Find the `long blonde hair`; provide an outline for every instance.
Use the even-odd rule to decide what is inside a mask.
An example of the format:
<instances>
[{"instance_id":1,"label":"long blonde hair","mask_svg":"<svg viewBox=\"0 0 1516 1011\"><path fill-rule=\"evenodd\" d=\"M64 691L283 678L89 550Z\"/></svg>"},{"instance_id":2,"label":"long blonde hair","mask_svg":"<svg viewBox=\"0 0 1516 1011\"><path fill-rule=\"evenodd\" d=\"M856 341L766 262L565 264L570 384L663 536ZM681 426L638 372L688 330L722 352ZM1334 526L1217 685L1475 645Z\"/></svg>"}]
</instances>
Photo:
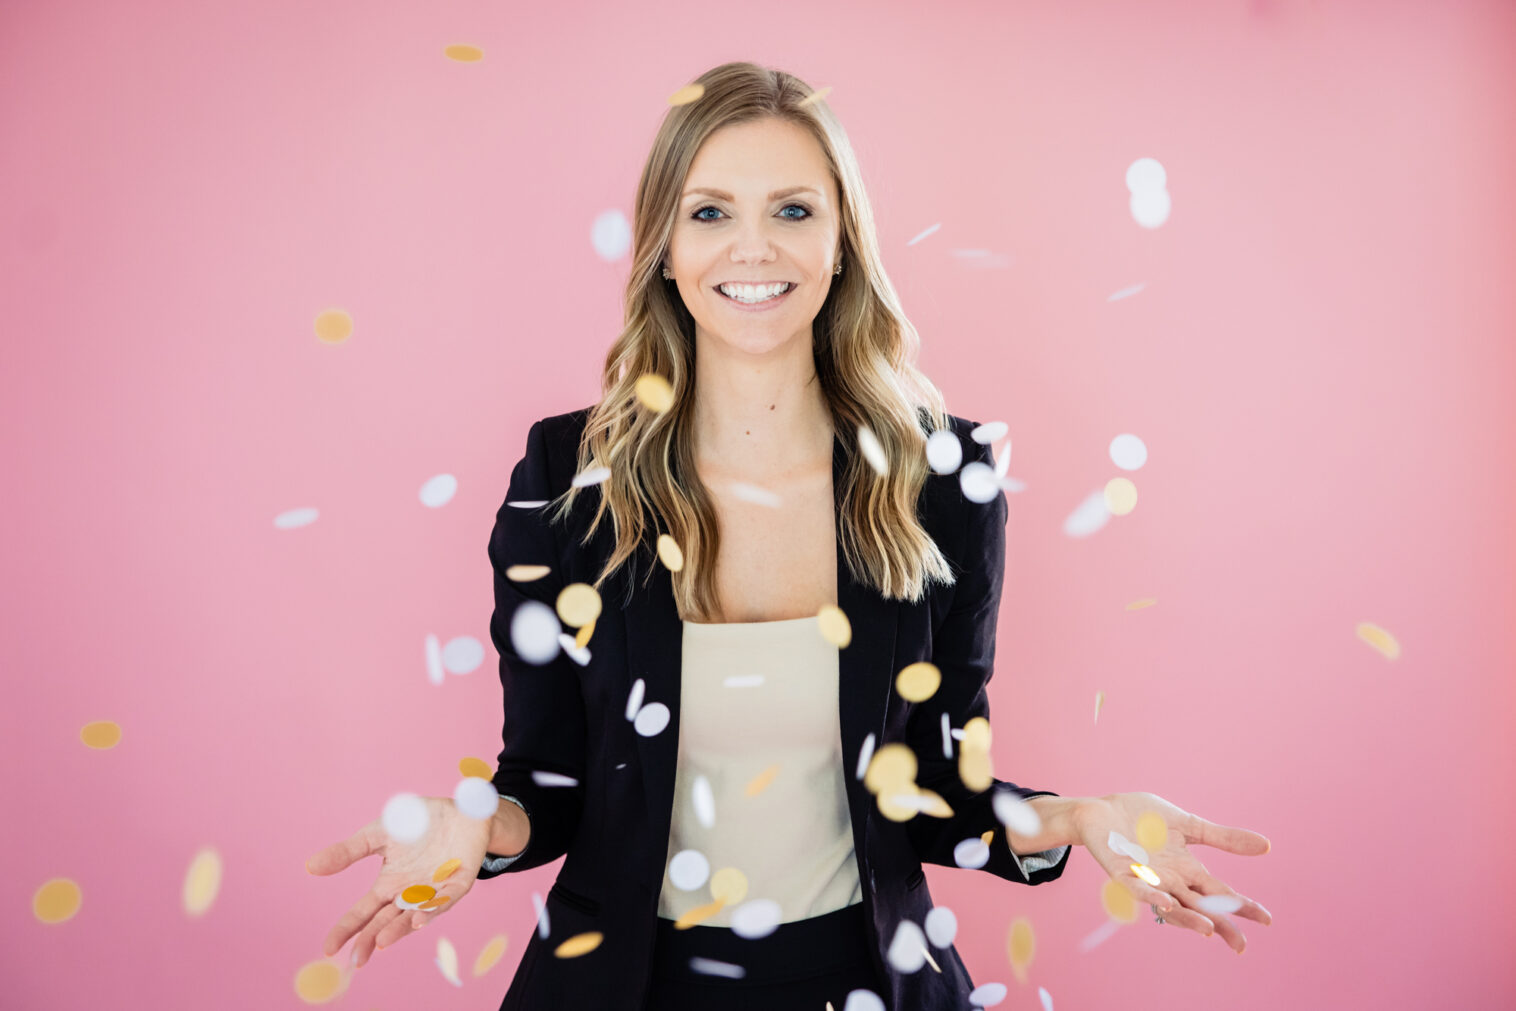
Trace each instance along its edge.
<instances>
[{"instance_id":1,"label":"long blonde hair","mask_svg":"<svg viewBox=\"0 0 1516 1011\"><path fill-rule=\"evenodd\" d=\"M587 544L609 511L616 544L594 585L596 589L635 554L652 566L657 533L668 533L683 552L684 567L670 575L680 613L691 620L709 620L721 613L713 568L721 537L712 499L696 473L692 434L695 369L695 323L678 293L660 274L690 166L703 142L721 127L773 116L807 128L819 141L839 189L843 272L834 281L812 327L815 370L847 458L834 498L839 503L838 536L852 577L888 598L919 602L931 581L953 584L951 565L917 518L918 497L929 471L924 449L929 431L950 428L941 392L913 365L921 342L883 268L869 200L848 137L828 106L795 76L744 61L715 66L696 80L705 89L698 101L669 108L658 131L640 179L632 221L632 266L626 289L624 327L603 362L601 401L590 410L578 449L577 471L605 465L611 476L597 485L571 488L557 498L552 521L564 520L581 490L599 487L599 505L582 543ZM660 414L644 406L634 392L637 379L648 372L665 378L675 394L672 408ZM857 426L866 424L885 451L888 475L880 478L858 451Z\"/></svg>"}]
</instances>

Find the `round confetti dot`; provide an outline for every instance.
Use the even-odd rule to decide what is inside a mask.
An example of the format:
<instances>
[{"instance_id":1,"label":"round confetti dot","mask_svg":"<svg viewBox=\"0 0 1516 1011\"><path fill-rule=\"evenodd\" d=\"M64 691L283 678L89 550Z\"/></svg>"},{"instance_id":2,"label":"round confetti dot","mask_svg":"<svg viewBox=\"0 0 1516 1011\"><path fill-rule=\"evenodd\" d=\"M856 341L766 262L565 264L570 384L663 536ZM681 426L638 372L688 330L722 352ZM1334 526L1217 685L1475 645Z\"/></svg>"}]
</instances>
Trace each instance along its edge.
<instances>
[{"instance_id":1,"label":"round confetti dot","mask_svg":"<svg viewBox=\"0 0 1516 1011\"><path fill-rule=\"evenodd\" d=\"M456 476L451 474L438 474L424 482L419 492L419 497L422 504L429 508L439 508L451 501L456 494L458 483Z\"/></svg>"},{"instance_id":2,"label":"round confetti dot","mask_svg":"<svg viewBox=\"0 0 1516 1011\"><path fill-rule=\"evenodd\" d=\"M473 967L473 974L476 978L486 973L502 958L507 948L508 938L504 935L495 935L485 946L477 957Z\"/></svg>"},{"instance_id":3,"label":"round confetti dot","mask_svg":"<svg viewBox=\"0 0 1516 1011\"><path fill-rule=\"evenodd\" d=\"M1035 836L1041 829L1041 820L1036 810L1028 803L1010 790L1002 789L996 791L992 798L992 808L997 819L1010 830L1024 836Z\"/></svg>"},{"instance_id":4,"label":"round confetti dot","mask_svg":"<svg viewBox=\"0 0 1516 1011\"><path fill-rule=\"evenodd\" d=\"M711 877L710 890L713 897L727 905L736 905L745 898L748 890L748 882L744 873L736 868L726 867L715 872Z\"/></svg>"},{"instance_id":5,"label":"round confetti dot","mask_svg":"<svg viewBox=\"0 0 1516 1011\"><path fill-rule=\"evenodd\" d=\"M918 661L908 665L899 672L896 679L896 689L900 696L911 702L923 702L934 695L941 683L941 674L938 666L926 661Z\"/></svg>"},{"instance_id":6,"label":"round confetti dot","mask_svg":"<svg viewBox=\"0 0 1516 1011\"><path fill-rule=\"evenodd\" d=\"M599 593L589 584L577 582L564 587L558 596L556 607L557 613L564 623L576 628L595 620L602 611L602 603Z\"/></svg>"},{"instance_id":7,"label":"round confetti dot","mask_svg":"<svg viewBox=\"0 0 1516 1011\"><path fill-rule=\"evenodd\" d=\"M988 863L990 856L990 851L988 846L982 839L975 837L962 840L954 847L954 860L957 866L968 869L976 869L984 867Z\"/></svg>"},{"instance_id":8,"label":"round confetti dot","mask_svg":"<svg viewBox=\"0 0 1516 1011\"><path fill-rule=\"evenodd\" d=\"M666 705L654 702L642 707L635 718L634 727L639 734L645 737L655 736L666 728L670 720L670 711Z\"/></svg>"},{"instance_id":9,"label":"round confetti dot","mask_svg":"<svg viewBox=\"0 0 1516 1011\"><path fill-rule=\"evenodd\" d=\"M1161 162L1150 157L1143 157L1133 161L1126 171L1125 182L1130 192L1137 193L1166 189L1166 171Z\"/></svg>"},{"instance_id":10,"label":"round confetti dot","mask_svg":"<svg viewBox=\"0 0 1516 1011\"><path fill-rule=\"evenodd\" d=\"M297 971L294 981L294 988L297 995L304 1002L314 1004L326 1003L334 998L342 988L342 974L337 964L328 960L317 960L306 964Z\"/></svg>"},{"instance_id":11,"label":"round confetti dot","mask_svg":"<svg viewBox=\"0 0 1516 1011\"><path fill-rule=\"evenodd\" d=\"M927 438L926 453L929 466L935 473L942 475L951 474L962 464L962 444L958 436L951 430L936 430Z\"/></svg>"},{"instance_id":12,"label":"round confetti dot","mask_svg":"<svg viewBox=\"0 0 1516 1011\"><path fill-rule=\"evenodd\" d=\"M676 888L686 891L692 891L703 886L709 878L710 870L708 860L701 852L691 849L679 851L670 861L668 871L670 880Z\"/></svg>"},{"instance_id":13,"label":"round confetti dot","mask_svg":"<svg viewBox=\"0 0 1516 1011\"><path fill-rule=\"evenodd\" d=\"M674 92L669 98L668 103L671 107L690 104L700 99L704 94L704 85L699 83L692 83Z\"/></svg>"},{"instance_id":14,"label":"round confetti dot","mask_svg":"<svg viewBox=\"0 0 1516 1011\"><path fill-rule=\"evenodd\" d=\"M571 958L581 956L598 948L603 939L603 934L599 932L584 932L569 938L557 946L554 953L557 958Z\"/></svg>"},{"instance_id":15,"label":"round confetti dot","mask_svg":"<svg viewBox=\"0 0 1516 1011\"><path fill-rule=\"evenodd\" d=\"M990 753L986 750L977 750L965 747L959 753L959 774L964 785L974 792L979 792L990 788L994 781L993 772L993 763Z\"/></svg>"},{"instance_id":16,"label":"round confetti dot","mask_svg":"<svg viewBox=\"0 0 1516 1011\"><path fill-rule=\"evenodd\" d=\"M424 836L429 824L429 818L424 799L412 793L401 793L390 798L383 810L382 825L391 838L400 843L414 842Z\"/></svg>"},{"instance_id":17,"label":"round confetti dot","mask_svg":"<svg viewBox=\"0 0 1516 1011\"><path fill-rule=\"evenodd\" d=\"M892 941L887 951L887 962L897 971L908 974L917 972L925 965L926 953L926 940L921 928L909 919L899 921Z\"/></svg>"},{"instance_id":18,"label":"round confetti dot","mask_svg":"<svg viewBox=\"0 0 1516 1011\"><path fill-rule=\"evenodd\" d=\"M1011 924L1007 940L1007 950L1012 967L1017 973L1019 978L1032 963L1035 951L1035 938L1031 922L1026 917L1018 917Z\"/></svg>"},{"instance_id":19,"label":"round confetti dot","mask_svg":"<svg viewBox=\"0 0 1516 1011\"><path fill-rule=\"evenodd\" d=\"M1003 438L1008 433L1008 423L998 420L980 424L970 431L970 438L975 442L982 445L989 445Z\"/></svg>"},{"instance_id":20,"label":"round confetti dot","mask_svg":"<svg viewBox=\"0 0 1516 1011\"><path fill-rule=\"evenodd\" d=\"M681 572L684 564L683 553L679 546L669 534L660 533L657 540L657 554L665 566L672 572Z\"/></svg>"},{"instance_id":21,"label":"round confetti dot","mask_svg":"<svg viewBox=\"0 0 1516 1011\"><path fill-rule=\"evenodd\" d=\"M1234 895L1212 895L1208 896L1202 896L1196 900L1196 904L1205 912L1213 914L1223 915L1235 913L1242 907L1243 903L1241 899Z\"/></svg>"},{"instance_id":22,"label":"round confetti dot","mask_svg":"<svg viewBox=\"0 0 1516 1011\"><path fill-rule=\"evenodd\" d=\"M979 1007L991 1007L1000 1004L1007 995L1008 989L1005 984L997 982L989 982L976 987L969 996L970 1003Z\"/></svg>"},{"instance_id":23,"label":"round confetti dot","mask_svg":"<svg viewBox=\"0 0 1516 1011\"><path fill-rule=\"evenodd\" d=\"M1117 477L1111 479L1104 488L1104 496L1107 509L1114 516L1126 516L1134 510L1137 500L1137 492L1135 484L1129 478Z\"/></svg>"},{"instance_id":24,"label":"round confetti dot","mask_svg":"<svg viewBox=\"0 0 1516 1011\"><path fill-rule=\"evenodd\" d=\"M1162 815L1155 811L1146 811L1137 820L1136 835L1138 844L1151 853L1164 849L1168 836L1168 826Z\"/></svg>"},{"instance_id":25,"label":"round confetti dot","mask_svg":"<svg viewBox=\"0 0 1516 1011\"><path fill-rule=\"evenodd\" d=\"M49 924L62 923L77 914L82 902L81 888L74 880L65 878L56 878L46 881L33 895L33 915L41 922Z\"/></svg>"},{"instance_id":26,"label":"round confetti dot","mask_svg":"<svg viewBox=\"0 0 1516 1011\"><path fill-rule=\"evenodd\" d=\"M184 880L182 898L185 911L189 916L200 916L210 908L218 893L222 878L222 862L218 852L208 847L200 850L191 861Z\"/></svg>"},{"instance_id":27,"label":"round confetti dot","mask_svg":"<svg viewBox=\"0 0 1516 1011\"><path fill-rule=\"evenodd\" d=\"M508 567L505 571L507 578L516 582L528 582L538 580L548 575L551 571L550 566L531 564L516 564Z\"/></svg>"},{"instance_id":28,"label":"round confetti dot","mask_svg":"<svg viewBox=\"0 0 1516 1011\"><path fill-rule=\"evenodd\" d=\"M1112 461L1116 466L1124 470L1138 470L1147 462L1147 450L1142 438L1132 434L1122 434L1114 437L1109 447L1109 454Z\"/></svg>"},{"instance_id":29,"label":"round confetti dot","mask_svg":"<svg viewBox=\"0 0 1516 1011\"><path fill-rule=\"evenodd\" d=\"M659 414L663 414L672 408L674 403L674 391L670 383L664 376L654 373L645 373L637 378L634 388L637 399L647 408Z\"/></svg>"},{"instance_id":30,"label":"round confetti dot","mask_svg":"<svg viewBox=\"0 0 1516 1011\"><path fill-rule=\"evenodd\" d=\"M349 338L353 330L353 319L346 311L339 309L329 309L317 314L314 325L315 333L319 340L329 344L339 343Z\"/></svg>"},{"instance_id":31,"label":"round confetti dot","mask_svg":"<svg viewBox=\"0 0 1516 1011\"><path fill-rule=\"evenodd\" d=\"M1132 894L1124 885L1112 878L1108 878L1102 886L1101 898L1103 907L1110 917L1121 922L1129 923L1134 922L1137 916L1136 901Z\"/></svg>"},{"instance_id":32,"label":"round confetti dot","mask_svg":"<svg viewBox=\"0 0 1516 1011\"><path fill-rule=\"evenodd\" d=\"M924 922L925 933L932 944L940 948L945 948L952 944L956 936L958 925L956 916L949 907L938 906L929 911Z\"/></svg>"},{"instance_id":33,"label":"round confetti dot","mask_svg":"<svg viewBox=\"0 0 1516 1011\"><path fill-rule=\"evenodd\" d=\"M960 488L965 498L972 502L983 504L992 501L1000 492L998 477L991 466L979 460L975 460L965 464L958 472Z\"/></svg>"},{"instance_id":34,"label":"round confetti dot","mask_svg":"<svg viewBox=\"0 0 1516 1011\"><path fill-rule=\"evenodd\" d=\"M844 1004L843 1011L886 1011L886 1006L883 1000L874 992L866 989L857 989L849 992Z\"/></svg>"},{"instance_id":35,"label":"round confetti dot","mask_svg":"<svg viewBox=\"0 0 1516 1011\"><path fill-rule=\"evenodd\" d=\"M864 777L865 786L871 792L876 794L884 790L897 788L908 783L913 783L918 771L917 755L906 745L897 741L880 746L873 754Z\"/></svg>"},{"instance_id":36,"label":"round confetti dot","mask_svg":"<svg viewBox=\"0 0 1516 1011\"><path fill-rule=\"evenodd\" d=\"M407 903L420 904L432 899L436 894L436 890L427 884L411 885L402 891L401 896Z\"/></svg>"},{"instance_id":37,"label":"round confetti dot","mask_svg":"<svg viewBox=\"0 0 1516 1011\"><path fill-rule=\"evenodd\" d=\"M782 914L781 908L778 902L768 899L753 899L738 906L732 911L730 929L740 937L751 939L761 938L773 933L779 926Z\"/></svg>"},{"instance_id":38,"label":"round confetti dot","mask_svg":"<svg viewBox=\"0 0 1516 1011\"><path fill-rule=\"evenodd\" d=\"M823 637L830 643L840 648L846 648L851 640L850 622L844 612L837 606L828 604L822 606L817 615L819 629Z\"/></svg>"},{"instance_id":39,"label":"round confetti dot","mask_svg":"<svg viewBox=\"0 0 1516 1011\"><path fill-rule=\"evenodd\" d=\"M558 638L561 628L558 617L553 608L538 600L526 600L519 605L512 615L510 627L511 644L525 663L540 665L553 660L559 653L561 648Z\"/></svg>"},{"instance_id":40,"label":"round confetti dot","mask_svg":"<svg viewBox=\"0 0 1516 1011\"><path fill-rule=\"evenodd\" d=\"M120 726L113 721L94 721L84 725L80 731L80 739L86 746L96 749L107 749L115 747L120 741L122 733Z\"/></svg>"},{"instance_id":41,"label":"round confetti dot","mask_svg":"<svg viewBox=\"0 0 1516 1011\"><path fill-rule=\"evenodd\" d=\"M452 44L445 47L444 54L446 58L458 62L477 62L483 60L483 52L479 47L463 44Z\"/></svg>"},{"instance_id":42,"label":"round confetti dot","mask_svg":"<svg viewBox=\"0 0 1516 1011\"><path fill-rule=\"evenodd\" d=\"M914 818L920 809L921 791L914 782L908 782L886 787L878 792L877 805L881 814L890 820L896 822L905 822Z\"/></svg>"},{"instance_id":43,"label":"round confetti dot","mask_svg":"<svg viewBox=\"0 0 1516 1011\"><path fill-rule=\"evenodd\" d=\"M498 809L500 801L499 794L492 782L475 777L465 777L459 781L454 792L454 801L458 810L467 817L477 820L491 819Z\"/></svg>"},{"instance_id":44,"label":"round confetti dot","mask_svg":"<svg viewBox=\"0 0 1516 1011\"><path fill-rule=\"evenodd\" d=\"M976 717L969 720L964 727L963 747L967 749L980 750L989 750L992 743L992 734L989 722L983 717Z\"/></svg>"},{"instance_id":45,"label":"round confetti dot","mask_svg":"<svg viewBox=\"0 0 1516 1011\"><path fill-rule=\"evenodd\" d=\"M474 757L467 757L459 761L458 769L461 775L467 777L474 777L489 780L493 778L493 771L491 766L481 759Z\"/></svg>"}]
</instances>

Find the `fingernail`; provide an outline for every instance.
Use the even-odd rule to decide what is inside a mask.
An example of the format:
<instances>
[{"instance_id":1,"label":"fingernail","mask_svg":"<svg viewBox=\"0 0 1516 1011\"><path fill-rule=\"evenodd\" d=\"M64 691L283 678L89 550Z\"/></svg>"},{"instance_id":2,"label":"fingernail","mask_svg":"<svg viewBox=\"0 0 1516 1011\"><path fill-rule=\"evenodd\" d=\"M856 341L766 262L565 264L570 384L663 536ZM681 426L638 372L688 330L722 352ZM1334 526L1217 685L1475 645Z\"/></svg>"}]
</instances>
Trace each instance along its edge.
<instances>
[{"instance_id":1,"label":"fingernail","mask_svg":"<svg viewBox=\"0 0 1516 1011\"><path fill-rule=\"evenodd\" d=\"M352 953L350 961L351 966L355 968L358 967L358 962L359 954L356 949Z\"/></svg>"}]
</instances>

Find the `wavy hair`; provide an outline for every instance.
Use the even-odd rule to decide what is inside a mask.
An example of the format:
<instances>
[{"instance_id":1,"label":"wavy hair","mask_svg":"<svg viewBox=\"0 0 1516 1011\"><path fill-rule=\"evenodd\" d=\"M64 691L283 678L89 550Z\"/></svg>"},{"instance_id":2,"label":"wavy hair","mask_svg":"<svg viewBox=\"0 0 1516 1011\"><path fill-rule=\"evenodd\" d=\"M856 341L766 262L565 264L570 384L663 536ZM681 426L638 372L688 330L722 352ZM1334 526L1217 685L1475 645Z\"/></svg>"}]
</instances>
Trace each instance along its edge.
<instances>
[{"instance_id":1,"label":"wavy hair","mask_svg":"<svg viewBox=\"0 0 1516 1011\"><path fill-rule=\"evenodd\" d=\"M843 274L836 276L812 326L815 370L846 456L842 479L834 489L840 545L853 578L888 598L918 602L931 582L954 583L950 563L918 519L918 498L929 472L924 447L931 430L950 428L942 394L914 365L920 342L882 265L870 203L847 135L826 103L796 76L748 62L731 62L712 68L694 81L704 89L698 100L668 109L643 168L632 220L632 263L624 298L624 325L604 360L601 400L590 410L578 449L577 471L604 465L610 476L598 485L572 487L557 498L552 521L566 519L579 492L600 488L599 504L582 544L588 544L607 511L612 519L615 543L594 588L636 555L652 567L658 534L667 533L683 552L684 568L670 575L680 614L694 621L722 613L713 571L721 536L712 498L696 473L692 434L696 350L694 321L672 281L662 280L660 268L675 225L681 191L702 142L724 127L773 116L804 127L818 140L840 193ZM649 373L663 377L673 389L673 406L660 414L641 404L635 389L638 378ZM884 450L888 476L879 476L858 450L858 427L867 426Z\"/></svg>"}]
</instances>

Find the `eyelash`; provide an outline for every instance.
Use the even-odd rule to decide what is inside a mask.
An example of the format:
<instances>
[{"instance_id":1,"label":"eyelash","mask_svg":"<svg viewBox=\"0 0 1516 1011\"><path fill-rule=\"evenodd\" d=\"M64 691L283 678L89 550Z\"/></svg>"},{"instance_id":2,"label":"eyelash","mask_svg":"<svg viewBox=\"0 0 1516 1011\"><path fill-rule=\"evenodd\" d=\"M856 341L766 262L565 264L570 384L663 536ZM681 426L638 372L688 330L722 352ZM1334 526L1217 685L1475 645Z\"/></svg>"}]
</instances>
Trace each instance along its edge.
<instances>
[{"instance_id":1,"label":"eyelash","mask_svg":"<svg viewBox=\"0 0 1516 1011\"><path fill-rule=\"evenodd\" d=\"M705 210L720 210L712 205L705 205L692 212L691 219L699 222L710 223L717 219L702 218L698 217ZM785 219L791 221L804 221L815 215L805 204L796 203L786 204L782 211L791 207L798 207L806 212L806 217L799 218L795 217Z\"/></svg>"}]
</instances>

